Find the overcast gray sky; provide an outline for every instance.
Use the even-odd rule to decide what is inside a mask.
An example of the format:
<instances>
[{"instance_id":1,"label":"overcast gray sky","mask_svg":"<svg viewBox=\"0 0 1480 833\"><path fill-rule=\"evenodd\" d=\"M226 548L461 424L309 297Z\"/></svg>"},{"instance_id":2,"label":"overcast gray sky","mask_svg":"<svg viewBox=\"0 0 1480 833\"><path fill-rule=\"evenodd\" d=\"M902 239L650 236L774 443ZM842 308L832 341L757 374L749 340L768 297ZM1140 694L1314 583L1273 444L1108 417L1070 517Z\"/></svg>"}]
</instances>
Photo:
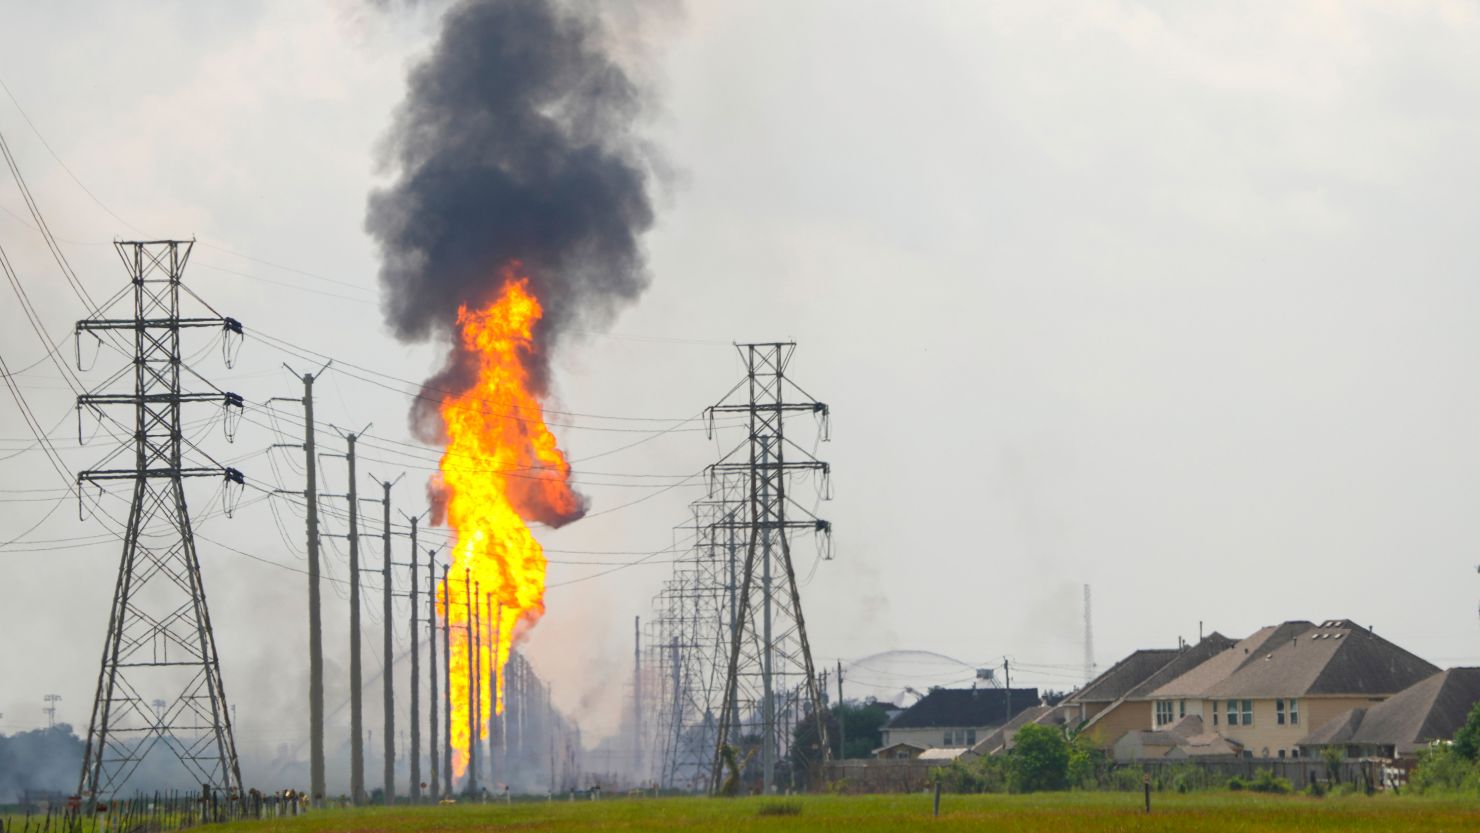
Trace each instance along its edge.
<instances>
[{"instance_id":1,"label":"overcast gray sky","mask_svg":"<svg viewBox=\"0 0 1480 833\"><path fill-rule=\"evenodd\" d=\"M648 244L653 287L611 326L557 356L554 409L606 417L688 418L727 390L742 371L731 340L797 339L796 378L833 408L835 499L818 510L836 524L836 554L803 589L813 644L821 662L917 647L981 664L1015 658L1014 682L1061 688L1079 681L1082 583L1094 585L1096 661L1196 637L1199 621L1234 637L1282 620L1349 617L1440 665L1478 664L1476 506L1480 504L1480 299L1473 225L1480 182L1480 11L1468 3L857 2L695 2L627 33L647 40L661 103L645 129L671 165ZM377 313L374 250L361 228L377 150L410 65L435 31L436 6L386 13L360 3L6 3L0 75L72 176L56 162L10 100L0 98L0 124L71 262L94 297L110 296L126 279L107 242L117 237L199 236L188 284L248 328L409 380L435 367L438 349L395 344ZM118 548L67 504L19 543L0 549L0 731L43 725L42 695L63 694L59 718L86 726ZM303 576L201 543L228 694L238 705L245 754L260 755L306 736ZM532 660L594 736L614 728L630 657L630 627L668 572L662 559L548 591L548 613L527 641ZM699 487L635 475L689 475L725 450L698 431L676 430L578 466L597 512L648 499L540 536L553 549L642 553L666 546ZM82 316L7 177L0 181L0 236L54 338ZM407 441L405 396L331 371L318 389L321 420ZM0 461L0 541L12 538L51 510L63 483L33 450ZM301 525L290 515L286 542L260 503L203 525L202 534L281 563L302 566ZM234 371L208 356L196 364L253 401L299 392L279 350L249 337ZM104 454L98 444L77 450L70 392L45 362L19 379L76 470ZM259 482L297 484L296 460L261 453L279 437L248 424L234 447L207 445ZM555 432L577 461L647 438L651 423L581 418ZM9 293L0 323L0 352L15 370L44 356ZM634 557L605 554L551 567L552 584L587 576ZM0 458L30 443L9 400L0 409ZM343 658L345 601L328 592L331 659ZM422 471L407 468L397 505L419 509ZM394 478L407 459L377 452L367 471ZM898 689L898 668L871 678L881 695ZM915 686L970 676L944 665ZM99 382L116 363L106 352L85 379ZM343 473L328 461L325 489L343 491Z\"/></svg>"}]
</instances>

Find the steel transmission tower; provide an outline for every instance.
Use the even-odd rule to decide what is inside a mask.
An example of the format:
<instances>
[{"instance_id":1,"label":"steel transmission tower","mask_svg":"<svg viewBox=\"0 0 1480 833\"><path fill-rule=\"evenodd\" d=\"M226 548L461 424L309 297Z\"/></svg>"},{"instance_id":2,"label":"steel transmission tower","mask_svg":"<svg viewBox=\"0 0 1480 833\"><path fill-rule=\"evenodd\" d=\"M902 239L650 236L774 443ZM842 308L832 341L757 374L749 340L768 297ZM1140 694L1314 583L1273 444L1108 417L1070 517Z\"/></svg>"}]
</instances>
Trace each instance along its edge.
<instances>
[{"instance_id":1,"label":"steel transmission tower","mask_svg":"<svg viewBox=\"0 0 1480 833\"><path fill-rule=\"evenodd\" d=\"M220 328L228 339L241 337L241 324L226 317L181 317L182 291L195 298L180 282L193 242L168 240L114 244L132 279L133 318L95 318L77 322L77 336L131 333L133 352L133 393L90 393L78 398L78 411L125 404L134 411L133 466L87 470L78 474L79 485L132 480L133 494L79 784L79 795L103 799L119 791L150 751L163 744L189 772L190 782L239 795L242 781L184 486L185 477L222 477L224 495L245 483L241 473L206 458L206 465L186 461L186 451L205 456L182 432L182 405L210 401L241 409L241 397L220 391L189 393L181 391L181 331L188 328ZM156 714L144 693L171 693L164 709ZM121 457L127 446L109 456L103 465Z\"/></svg>"},{"instance_id":2,"label":"steel transmission tower","mask_svg":"<svg viewBox=\"0 0 1480 833\"><path fill-rule=\"evenodd\" d=\"M734 473L715 477L710 498L691 502L692 522L681 527L690 543L689 551L674 561L672 576L653 600L654 615L644 651L644 680L656 693L648 698L656 777L665 788L689 791L709 790L715 751L716 727L723 697L737 603L742 538L732 522L742 507L745 479Z\"/></svg>"},{"instance_id":3,"label":"steel transmission tower","mask_svg":"<svg viewBox=\"0 0 1480 833\"><path fill-rule=\"evenodd\" d=\"M1084 630L1083 642L1084 684L1087 685L1094 677L1094 659L1091 596L1091 587L1088 583L1083 588L1083 608Z\"/></svg>"},{"instance_id":4,"label":"steel transmission tower","mask_svg":"<svg viewBox=\"0 0 1480 833\"><path fill-rule=\"evenodd\" d=\"M745 478L744 511L717 522L717 528L743 533L745 550L740 572L711 777L711 791L718 792L725 780L724 757L733 737L758 736L763 791L770 794L776 786L776 766L786 757L790 745L792 718L805 715L815 723L819 747L815 758L825 761L829 756L823 703L809 645L790 542L793 531L813 531L824 557L830 557L831 523L817 518L790 496L790 483L797 474L816 474L823 499L828 498L830 468L787 434L786 414L813 414L819 439L828 440L829 411L785 375L796 344L788 343L737 344L748 373L725 399L706 411L712 435L716 415L733 414L744 416L748 438L709 469L713 477L738 474Z\"/></svg>"}]
</instances>

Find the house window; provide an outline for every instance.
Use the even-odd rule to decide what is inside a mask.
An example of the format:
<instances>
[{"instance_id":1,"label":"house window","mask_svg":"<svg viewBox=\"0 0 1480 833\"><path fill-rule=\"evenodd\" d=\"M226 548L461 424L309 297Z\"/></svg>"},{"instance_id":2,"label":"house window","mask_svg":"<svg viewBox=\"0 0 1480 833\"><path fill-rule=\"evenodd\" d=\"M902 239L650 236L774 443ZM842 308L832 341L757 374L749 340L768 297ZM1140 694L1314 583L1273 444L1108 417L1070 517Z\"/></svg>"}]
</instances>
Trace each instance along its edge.
<instances>
[{"instance_id":1,"label":"house window","mask_svg":"<svg viewBox=\"0 0 1480 833\"><path fill-rule=\"evenodd\" d=\"M977 743L976 729L966 729L965 746L973 746Z\"/></svg>"},{"instance_id":2,"label":"house window","mask_svg":"<svg viewBox=\"0 0 1480 833\"><path fill-rule=\"evenodd\" d=\"M1211 711L1212 725L1217 726L1219 721L1218 712L1218 703L1214 700L1211 704Z\"/></svg>"},{"instance_id":3,"label":"house window","mask_svg":"<svg viewBox=\"0 0 1480 833\"><path fill-rule=\"evenodd\" d=\"M1181 718L1186 716L1186 700L1182 698L1179 702L1178 717Z\"/></svg>"},{"instance_id":4,"label":"house window","mask_svg":"<svg viewBox=\"0 0 1480 833\"><path fill-rule=\"evenodd\" d=\"M1286 723L1285 701L1282 699L1275 699L1276 711L1276 725L1285 725Z\"/></svg>"},{"instance_id":5,"label":"house window","mask_svg":"<svg viewBox=\"0 0 1480 833\"><path fill-rule=\"evenodd\" d=\"M1246 699L1242 701L1242 713L1241 724L1245 726L1253 726L1253 713L1252 700Z\"/></svg>"},{"instance_id":6,"label":"house window","mask_svg":"<svg viewBox=\"0 0 1480 833\"><path fill-rule=\"evenodd\" d=\"M1290 725L1299 725L1298 700L1292 698L1289 702L1289 721Z\"/></svg>"},{"instance_id":7,"label":"house window","mask_svg":"<svg viewBox=\"0 0 1480 833\"><path fill-rule=\"evenodd\" d=\"M1239 725L1239 718L1238 701L1231 699L1226 701L1226 707L1227 721L1229 726L1234 726Z\"/></svg>"},{"instance_id":8,"label":"house window","mask_svg":"<svg viewBox=\"0 0 1480 833\"><path fill-rule=\"evenodd\" d=\"M944 731L943 746L949 747L954 745L954 730L948 729Z\"/></svg>"},{"instance_id":9,"label":"house window","mask_svg":"<svg viewBox=\"0 0 1480 833\"><path fill-rule=\"evenodd\" d=\"M1173 721L1173 703L1169 700L1156 701L1155 710L1155 725L1160 727Z\"/></svg>"},{"instance_id":10,"label":"house window","mask_svg":"<svg viewBox=\"0 0 1480 833\"><path fill-rule=\"evenodd\" d=\"M1280 749L1278 752L1278 758L1283 759L1286 757L1286 750Z\"/></svg>"}]
</instances>

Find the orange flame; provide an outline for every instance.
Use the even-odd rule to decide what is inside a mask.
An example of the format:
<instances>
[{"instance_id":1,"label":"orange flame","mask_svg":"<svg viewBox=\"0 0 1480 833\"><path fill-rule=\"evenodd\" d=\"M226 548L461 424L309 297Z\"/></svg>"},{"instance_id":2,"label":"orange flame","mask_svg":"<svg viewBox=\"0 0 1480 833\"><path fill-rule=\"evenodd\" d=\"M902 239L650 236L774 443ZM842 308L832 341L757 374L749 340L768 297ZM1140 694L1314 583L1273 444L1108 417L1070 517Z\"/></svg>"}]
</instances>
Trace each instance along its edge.
<instances>
[{"instance_id":1,"label":"orange flame","mask_svg":"<svg viewBox=\"0 0 1480 833\"><path fill-rule=\"evenodd\" d=\"M456 534L446 592L439 591L439 612L451 627L450 688L452 703L451 728L455 775L461 777L467 767L470 747L470 693L473 685L468 646L475 612L478 620L477 666L483 679L496 678L493 687L483 684L479 704L480 739L487 739L491 715L503 713L503 671L515 640L543 615L546 560L525 519L570 520L582 514L584 501L569 486L570 466L544 421L540 398L530 391L526 360L535 354L534 332L543 310L517 262L503 270L501 295L480 311L459 307L457 322L461 330L461 350L477 360L477 383L459 395L443 397L440 408L448 440L440 465L440 485L446 496L446 520Z\"/></svg>"}]
</instances>

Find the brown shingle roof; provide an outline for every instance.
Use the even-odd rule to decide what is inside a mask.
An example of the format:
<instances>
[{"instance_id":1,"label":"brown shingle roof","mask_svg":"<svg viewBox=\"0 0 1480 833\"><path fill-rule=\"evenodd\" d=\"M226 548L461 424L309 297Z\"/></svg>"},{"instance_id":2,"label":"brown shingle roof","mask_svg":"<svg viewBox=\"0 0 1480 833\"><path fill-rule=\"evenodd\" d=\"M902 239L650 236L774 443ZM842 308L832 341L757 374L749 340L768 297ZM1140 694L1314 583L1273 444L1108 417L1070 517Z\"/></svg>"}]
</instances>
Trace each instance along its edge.
<instances>
[{"instance_id":1,"label":"brown shingle roof","mask_svg":"<svg viewBox=\"0 0 1480 833\"><path fill-rule=\"evenodd\" d=\"M1310 622L1295 621L1276 626L1268 626L1214 654L1206 660L1149 693L1149 697L1158 699L1188 697L1202 697L1209 689L1225 680L1253 657L1258 656L1258 650L1291 631L1308 629L1313 626Z\"/></svg>"},{"instance_id":2,"label":"brown shingle roof","mask_svg":"<svg viewBox=\"0 0 1480 833\"><path fill-rule=\"evenodd\" d=\"M1080 703L1107 703L1117 700L1150 677L1176 657L1179 652L1175 649L1143 649L1134 652L1091 681L1084 687L1067 698L1065 702Z\"/></svg>"},{"instance_id":3,"label":"brown shingle roof","mask_svg":"<svg viewBox=\"0 0 1480 833\"><path fill-rule=\"evenodd\" d=\"M1126 694L1126 699L1145 699L1165 684L1207 661L1214 656L1236 645L1235 641L1215 631L1205 637L1197 644L1184 648L1170 661Z\"/></svg>"},{"instance_id":4,"label":"brown shingle roof","mask_svg":"<svg viewBox=\"0 0 1480 833\"><path fill-rule=\"evenodd\" d=\"M1432 675L1371 708L1349 710L1313 731L1301 744L1314 746L1353 744L1393 746L1398 755L1410 754L1433 740L1450 738L1465 722L1471 709L1480 698L1480 668L1455 668Z\"/></svg>"},{"instance_id":5,"label":"brown shingle roof","mask_svg":"<svg viewBox=\"0 0 1480 833\"><path fill-rule=\"evenodd\" d=\"M888 724L889 728L978 727L999 726L1021 711L1039 704L1039 697L1037 688L995 689L953 689L937 688L929 691L926 696L893 718Z\"/></svg>"},{"instance_id":6,"label":"brown shingle roof","mask_svg":"<svg viewBox=\"0 0 1480 833\"><path fill-rule=\"evenodd\" d=\"M1208 687L1203 696L1214 699L1225 697L1291 697L1340 694L1373 695L1394 694L1438 672L1437 667L1368 630L1346 620L1332 620L1286 636L1284 625L1239 663L1238 667L1224 679Z\"/></svg>"}]
</instances>

